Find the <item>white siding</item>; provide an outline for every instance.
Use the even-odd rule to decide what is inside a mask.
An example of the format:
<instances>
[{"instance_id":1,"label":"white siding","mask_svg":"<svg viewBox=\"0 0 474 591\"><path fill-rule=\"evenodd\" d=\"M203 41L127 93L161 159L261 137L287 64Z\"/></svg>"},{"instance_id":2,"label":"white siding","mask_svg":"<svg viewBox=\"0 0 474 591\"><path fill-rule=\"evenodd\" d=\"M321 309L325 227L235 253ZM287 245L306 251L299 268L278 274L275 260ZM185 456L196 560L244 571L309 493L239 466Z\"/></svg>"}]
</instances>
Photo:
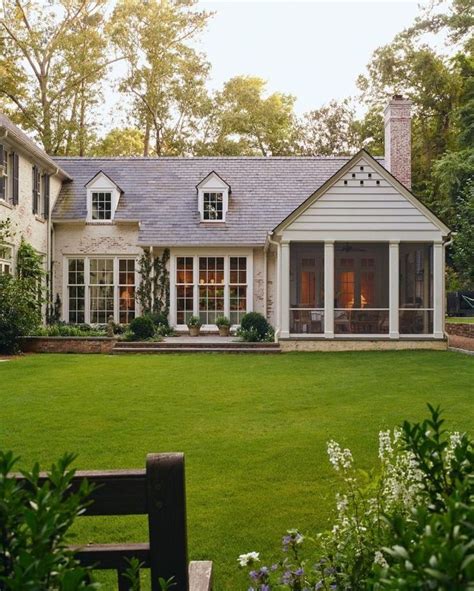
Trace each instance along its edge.
<instances>
[{"instance_id":1,"label":"white siding","mask_svg":"<svg viewBox=\"0 0 474 591\"><path fill-rule=\"evenodd\" d=\"M431 232L440 230L423 213L410 202L387 180L366 161L362 159L347 173L333 185L285 229L290 232L360 231L366 233L372 231Z\"/></svg>"}]
</instances>

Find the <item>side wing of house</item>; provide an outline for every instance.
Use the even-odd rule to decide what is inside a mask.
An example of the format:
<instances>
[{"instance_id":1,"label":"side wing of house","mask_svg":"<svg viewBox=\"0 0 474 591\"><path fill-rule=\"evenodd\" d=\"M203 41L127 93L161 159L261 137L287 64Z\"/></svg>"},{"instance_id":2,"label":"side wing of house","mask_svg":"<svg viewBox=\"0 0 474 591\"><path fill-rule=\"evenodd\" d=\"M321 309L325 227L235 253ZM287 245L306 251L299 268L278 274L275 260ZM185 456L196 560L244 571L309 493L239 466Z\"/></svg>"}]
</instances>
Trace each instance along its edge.
<instances>
[{"instance_id":1,"label":"side wing of house","mask_svg":"<svg viewBox=\"0 0 474 591\"><path fill-rule=\"evenodd\" d=\"M280 242L281 256L281 305L280 330L283 338L293 335L327 338L344 337L410 338L417 337L443 338L444 322L444 242L450 230L374 159L363 150L357 155L275 229L274 234Z\"/></svg>"}]
</instances>

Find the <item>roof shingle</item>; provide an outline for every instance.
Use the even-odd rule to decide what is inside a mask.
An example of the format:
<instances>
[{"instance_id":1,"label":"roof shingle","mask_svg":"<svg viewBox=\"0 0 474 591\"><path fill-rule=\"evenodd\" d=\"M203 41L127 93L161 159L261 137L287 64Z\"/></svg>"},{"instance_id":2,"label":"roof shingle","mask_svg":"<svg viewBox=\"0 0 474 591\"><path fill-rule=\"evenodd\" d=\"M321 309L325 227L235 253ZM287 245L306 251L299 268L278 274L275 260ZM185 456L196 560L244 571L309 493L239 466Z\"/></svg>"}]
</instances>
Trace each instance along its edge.
<instances>
[{"instance_id":1,"label":"roof shingle","mask_svg":"<svg viewBox=\"0 0 474 591\"><path fill-rule=\"evenodd\" d=\"M116 220L140 220L139 244L159 246L238 245L259 245L264 243L268 232L287 216L347 162L349 158L290 157L254 158L250 157L194 158L55 158L55 162L73 178L73 182L65 183L53 211L53 220L66 220L86 219L86 184L100 169L123 189L116 215ZM232 187L225 225L212 225L200 222L196 185L211 172L215 172Z\"/></svg>"}]
</instances>

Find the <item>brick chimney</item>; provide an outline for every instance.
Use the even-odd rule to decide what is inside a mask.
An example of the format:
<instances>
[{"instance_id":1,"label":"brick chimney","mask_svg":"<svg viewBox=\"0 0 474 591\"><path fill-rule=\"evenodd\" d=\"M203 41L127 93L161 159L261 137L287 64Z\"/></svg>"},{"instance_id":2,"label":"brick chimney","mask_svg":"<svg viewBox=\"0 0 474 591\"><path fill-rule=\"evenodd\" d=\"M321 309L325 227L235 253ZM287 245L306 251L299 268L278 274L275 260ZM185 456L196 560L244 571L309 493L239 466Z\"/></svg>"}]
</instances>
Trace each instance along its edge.
<instances>
[{"instance_id":1,"label":"brick chimney","mask_svg":"<svg viewBox=\"0 0 474 591\"><path fill-rule=\"evenodd\" d=\"M384 111L385 139L385 167L404 185L410 189L411 183L411 101L400 95L394 95L387 105Z\"/></svg>"}]
</instances>

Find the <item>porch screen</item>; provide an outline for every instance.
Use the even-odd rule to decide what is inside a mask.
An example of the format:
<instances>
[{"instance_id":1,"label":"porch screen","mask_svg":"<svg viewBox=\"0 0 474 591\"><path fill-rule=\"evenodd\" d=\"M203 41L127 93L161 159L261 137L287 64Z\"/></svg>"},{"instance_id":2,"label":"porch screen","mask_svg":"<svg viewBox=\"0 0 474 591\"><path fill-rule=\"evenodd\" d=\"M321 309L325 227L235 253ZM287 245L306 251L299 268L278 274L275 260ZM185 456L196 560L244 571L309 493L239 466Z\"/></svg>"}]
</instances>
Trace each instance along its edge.
<instances>
[{"instance_id":1,"label":"porch screen","mask_svg":"<svg viewBox=\"0 0 474 591\"><path fill-rule=\"evenodd\" d=\"M399 269L400 273L399 296L399 334L431 334L433 330L433 252L432 244L414 243L401 243L399 249Z\"/></svg>"},{"instance_id":2,"label":"porch screen","mask_svg":"<svg viewBox=\"0 0 474 591\"><path fill-rule=\"evenodd\" d=\"M387 243L355 243L337 243L335 247L335 324L334 329L336 334L387 334L389 330L389 247Z\"/></svg>"},{"instance_id":3,"label":"porch screen","mask_svg":"<svg viewBox=\"0 0 474 591\"><path fill-rule=\"evenodd\" d=\"M290 248L290 332L296 334L307 333L316 334L324 332L324 245L320 243L291 243Z\"/></svg>"}]
</instances>

